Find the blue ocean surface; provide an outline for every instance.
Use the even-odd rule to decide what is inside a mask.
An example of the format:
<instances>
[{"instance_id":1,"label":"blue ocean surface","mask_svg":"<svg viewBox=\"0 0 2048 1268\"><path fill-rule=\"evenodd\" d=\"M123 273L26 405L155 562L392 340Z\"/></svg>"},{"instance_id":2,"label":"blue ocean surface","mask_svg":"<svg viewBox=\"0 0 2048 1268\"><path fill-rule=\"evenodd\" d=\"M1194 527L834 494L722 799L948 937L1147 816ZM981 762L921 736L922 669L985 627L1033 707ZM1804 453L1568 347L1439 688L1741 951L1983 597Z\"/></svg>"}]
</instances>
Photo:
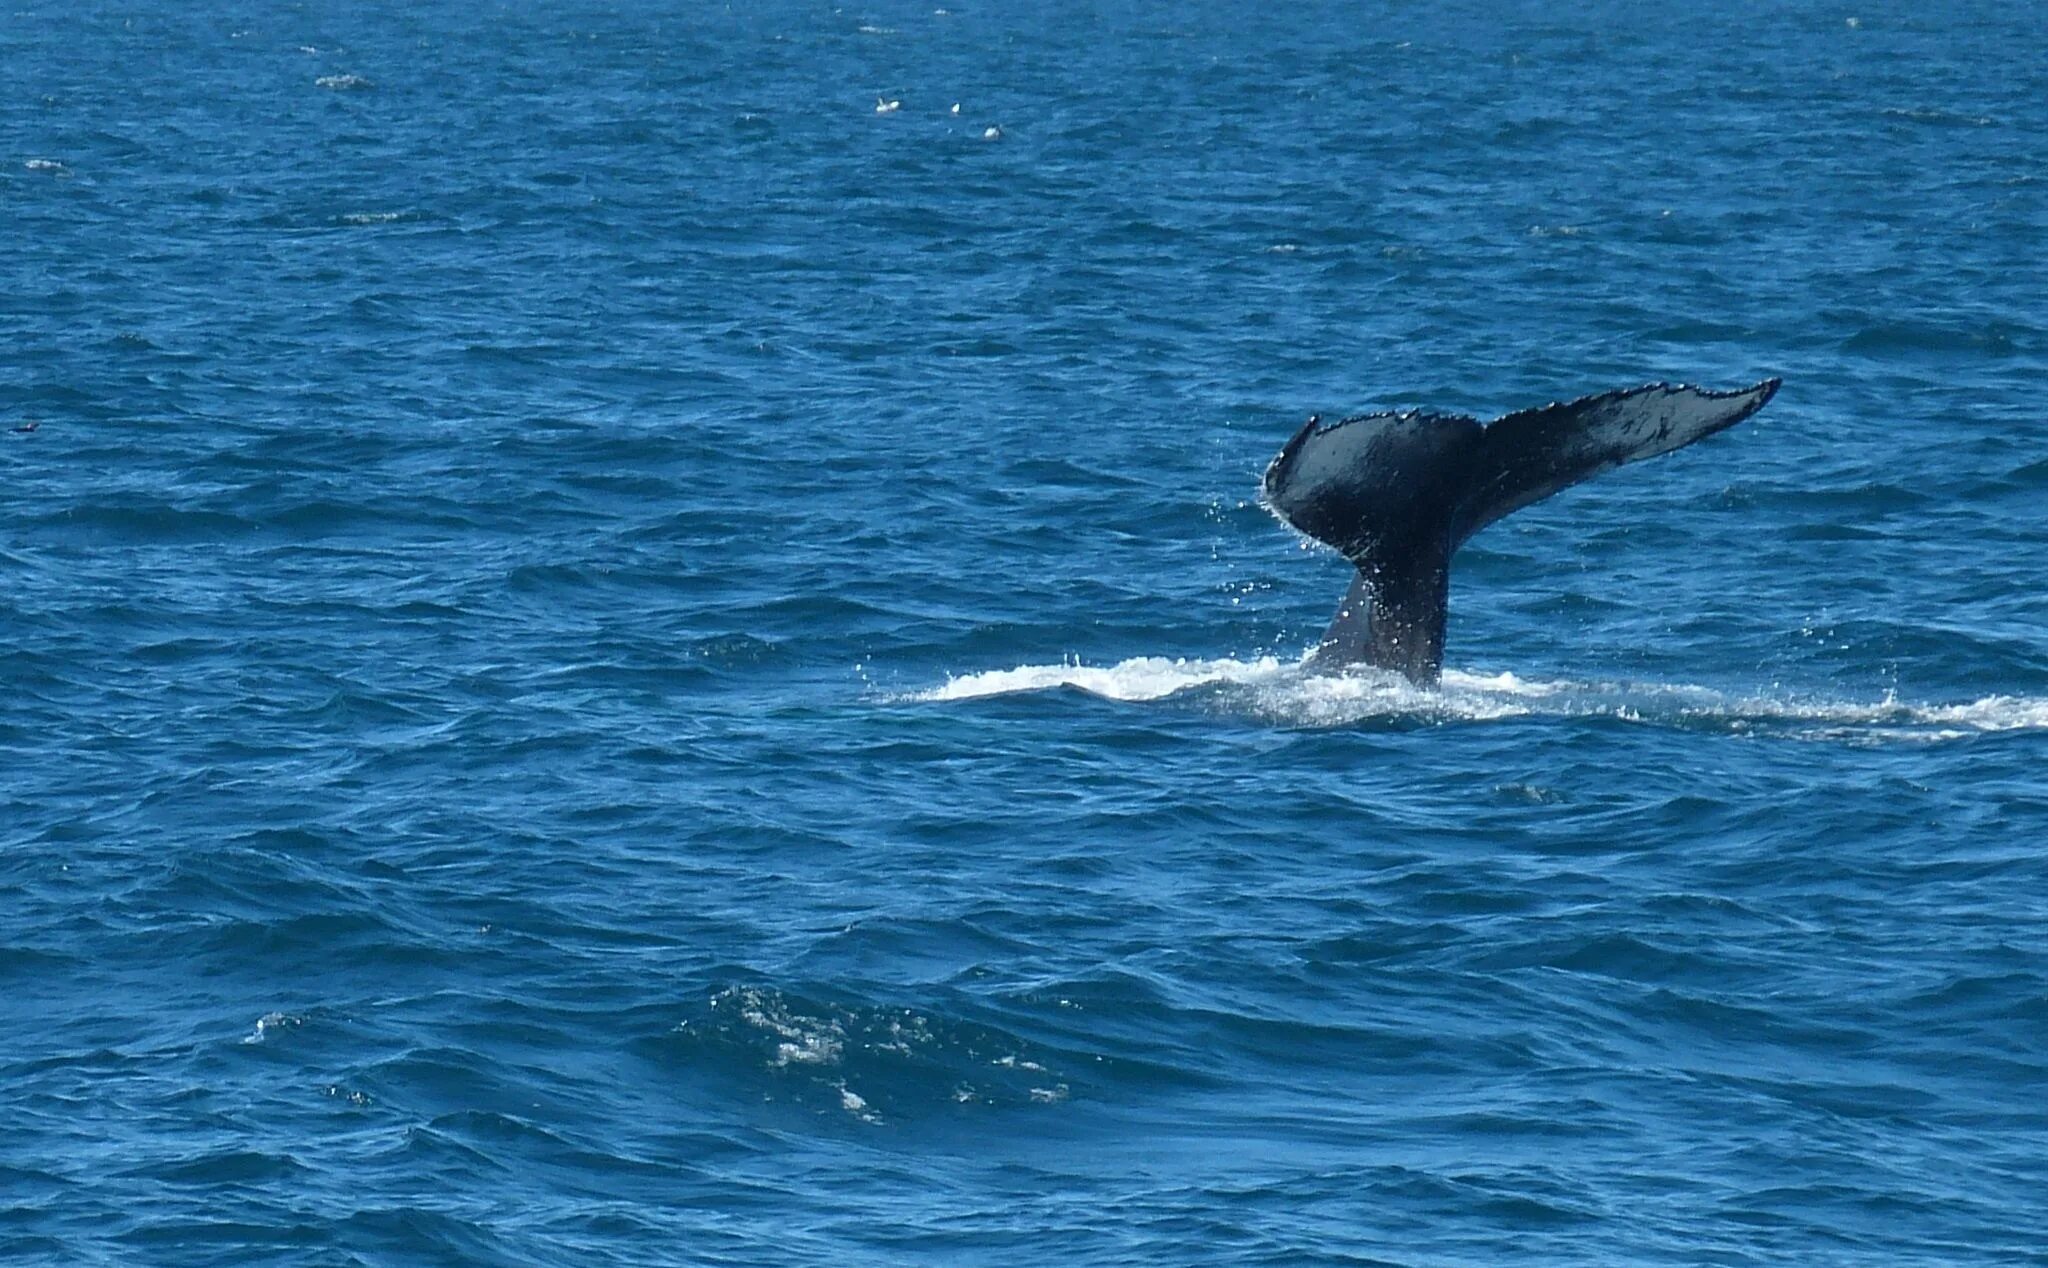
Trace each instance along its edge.
<instances>
[{"instance_id":1,"label":"blue ocean surface","mask_svg":"<svg viewBox=\"0 0 2048 1268\"><path fill-rule=\"evenodd\" d=\"M43 1264L2048 1264L2048 26L2037 4L1336 4L895 2L270 4L15 0L0 17L0 1259ZM1425 405L1479 416L1658 379L1736 388L1778 374L1786 387L1757 418L1678 454L1609 474L1491 527L1457 557L1443 687L1302 667L1350 574L1257 505L1258 472L1306 416Z\"/></svg>"}]
</instances>

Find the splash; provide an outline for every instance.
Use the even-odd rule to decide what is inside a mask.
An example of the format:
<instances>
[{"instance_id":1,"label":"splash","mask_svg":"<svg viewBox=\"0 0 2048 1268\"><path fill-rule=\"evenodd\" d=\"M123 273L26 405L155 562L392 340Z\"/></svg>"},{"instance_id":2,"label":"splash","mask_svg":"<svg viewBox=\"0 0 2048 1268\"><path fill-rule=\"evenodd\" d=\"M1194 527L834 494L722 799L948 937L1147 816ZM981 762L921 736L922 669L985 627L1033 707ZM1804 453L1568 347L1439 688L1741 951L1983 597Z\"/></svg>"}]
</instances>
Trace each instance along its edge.
<instances>
[{"instance_id":1,"label":"splash","mask_svg":"<svg viewBox=\"0 0 2048 1268\"><path fill-rule=\"evenodd\" d=\"M1397 674L1363 668L1337 675L1309 673L1305 660L1285 661L1269 656L1252 660L1140 657L1102 668L1076 663L1028 666L959 676L911 698L934 701L962 700L1065 687L1120 701L1154 701L1189 693L1205 693L1227 709L1296 725L1337 725L1375 717L1405 717L1489 719L1531 712L1531 701L1559 692L1565 684L1525 682L1508 673L1489 677L1446 670L1439 690L1422 689Z\"/></svg>"},{"instance_id":2,"label":"splash","mask_svg":"<svg viewBox=\"0 0 2048 1268\"><path fill-rule=\"evenodd\" d=\"M1140 657L1103 667L1072 663L1022 666L950 677L944 684L907 697L919 701L957 701L1066 688L1117 701L1146 702L1177 698L1208 703L1219 712L1236 713L1295 727L1339 726L1374 720L1435 722L1484 721L1523 716L1590 717L1734 734L1756 733L1806 739L1945 740L1992 732L2048 728L2048 697L1992 695L1964 704L1908 703L1888 694L1874 702L1834 700L1793 694L1736 693L1699 685L1529 679L1446 669L1438 689L1423 689L1394 674L1359 666L1337 674L1311 673L1305 659L1286 661L1270 656L1247 660Z\"/></svg>"},{"instance_id":3,"label":"splash","mask_svg":"<svg viewBox=\"0 0 2048 1268\"><path fill-rule=\"evenodd\" d=\"M1197 660L1141 657L1107 667L1093 667L1075 663L1027 666L952 677L943 685L912 697L927 700L959 700L1071 686L1115 700L1140 701L1159 699L1193 687L1222 683L1257 683L1276 679L1293 668L1270 656L1253 661Z\"/></svg>"}]
</instances>

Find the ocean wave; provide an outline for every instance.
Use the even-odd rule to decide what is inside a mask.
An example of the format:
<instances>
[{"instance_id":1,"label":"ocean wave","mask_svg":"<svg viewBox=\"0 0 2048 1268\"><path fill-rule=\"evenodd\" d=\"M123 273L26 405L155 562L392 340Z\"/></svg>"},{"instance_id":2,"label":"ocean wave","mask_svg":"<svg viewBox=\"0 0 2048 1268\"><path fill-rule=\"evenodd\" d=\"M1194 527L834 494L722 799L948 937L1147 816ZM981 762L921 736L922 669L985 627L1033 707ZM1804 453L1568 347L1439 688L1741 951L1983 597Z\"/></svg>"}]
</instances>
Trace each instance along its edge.
<instances>
[{"instance_id":1,"label":"ocean wave","mask_svg":"<svg viewBox=\"0 0 2048 1268\"><path fill-rule=\"evenodd\" d=\"M673 1033L693 1065L709 1060L745 1082L759 1085L762 1096L875 1125L917 1117L949 1107L1050 1105L1065 1102L1073 1093L1076 1079L1062 1070L1072 1059L1009 1033L930 1010L853 1001L837 1002L814 999L766 985L731 985L713 991L697 1014L682 1021Z\"/></svg>"},{"instance_id":2,"label":"ocean wave","mask_svg":"<svg viewBox=\"0 0 2048 1268\"><path fill-rule=\"evenodd\" d=\"M1881 113L1884 118L1895 121L1953 127L1986 127L1995 125L1998 121L1994 117L1969 112L1927 108L1884 108Z\"/></svg>"},{"instance_id":3,"label":"ocean wave","mask_svg":"<svg viewBox=\"0 0 2048 1268\"><path fill-rule=\"evenodd\" d=\"M1269 656L1249 660L1137 657L1104 667L1072 663L1031 665L952 676L942 685L910 694L910 700L942 703L1068 688L1115 701L1148 702L1180 697L1209 699L1220 711L1240 713L1287 725L1324 728L1370 721L1479 722L1522 716L1589 717L1739 734L1750 733L1805 739L1948 740L1984 733L2048 728L2048 697L1993 695L1958 704L1905 702L1888 692L1873 702L1735 692L1700 685L1527 679L1505 672L1491 675L1447 668L1438 689L1421 688L1394 674L1360 667L1334 674L1310 672L1305 659L1287 661Z\"/></svg>"}]
</instances>

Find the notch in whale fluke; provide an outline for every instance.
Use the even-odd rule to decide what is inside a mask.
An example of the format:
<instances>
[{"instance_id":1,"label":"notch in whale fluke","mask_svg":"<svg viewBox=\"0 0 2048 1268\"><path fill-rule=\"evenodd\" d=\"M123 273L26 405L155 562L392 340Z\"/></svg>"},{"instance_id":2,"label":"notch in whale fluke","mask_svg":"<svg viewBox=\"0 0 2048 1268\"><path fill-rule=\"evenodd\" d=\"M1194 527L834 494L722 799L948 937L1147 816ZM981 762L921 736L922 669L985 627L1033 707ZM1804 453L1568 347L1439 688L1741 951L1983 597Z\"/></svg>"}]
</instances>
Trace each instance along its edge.
<instances>
[{"instance_id":1,"label":"notch in whale fluke","mask_svg":"<svg viewBox=\"0 0 2048 1268\"><path fill-rule=\"evenodd\" d=\"M1662 382L1511 413L1483 425L1471 417L1416 411L1362 415L1327 423L1313 416L1270 463L1262 481L1262 502L1292 528L1341 551L1359 570L1313 660L1320 667L1364 663L1402 673L1420 684L1435 684L1441 667L1451 555L1472 535L1505 515L1615 467L1671 452L1744 420L1771 400L1781 382L1774 377L1747 389L1724 392Z\"/></svg>"}]
</instances>

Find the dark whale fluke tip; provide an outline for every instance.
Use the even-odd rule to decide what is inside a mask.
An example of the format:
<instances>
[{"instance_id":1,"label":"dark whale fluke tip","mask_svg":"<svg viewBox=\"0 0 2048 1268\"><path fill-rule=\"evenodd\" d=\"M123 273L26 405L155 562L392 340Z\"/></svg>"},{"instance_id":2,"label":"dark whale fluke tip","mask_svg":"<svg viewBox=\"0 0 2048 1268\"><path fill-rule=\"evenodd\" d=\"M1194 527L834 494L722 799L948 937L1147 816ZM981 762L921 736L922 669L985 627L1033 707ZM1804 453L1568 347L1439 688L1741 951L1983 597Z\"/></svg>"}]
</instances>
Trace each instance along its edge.
<instances>
[{"instance_id":1,"label":"dark whale fluke tip","mask_svg":"<svg viewBox=\"0 0 2048 1268\"><path fill-rule=\"evenodd\" d=\"M1483 425L1470 417L1415 410L1351 416L1326 425L1314 414L1271 461L1261 481L1261 502L1296 531L1336 548L1358 568L1356 578L1311 660L1318 668L1363 663L1400 672L1419 684L1433 685L1440 677L1451 556L1471 535L1514 511L1617 466L1674 451L1741 422L1770 402L1783 381L1773 376L1748 388L1724 391L1658 382L1518 411Z\"/></svg>"}]
</instances>

